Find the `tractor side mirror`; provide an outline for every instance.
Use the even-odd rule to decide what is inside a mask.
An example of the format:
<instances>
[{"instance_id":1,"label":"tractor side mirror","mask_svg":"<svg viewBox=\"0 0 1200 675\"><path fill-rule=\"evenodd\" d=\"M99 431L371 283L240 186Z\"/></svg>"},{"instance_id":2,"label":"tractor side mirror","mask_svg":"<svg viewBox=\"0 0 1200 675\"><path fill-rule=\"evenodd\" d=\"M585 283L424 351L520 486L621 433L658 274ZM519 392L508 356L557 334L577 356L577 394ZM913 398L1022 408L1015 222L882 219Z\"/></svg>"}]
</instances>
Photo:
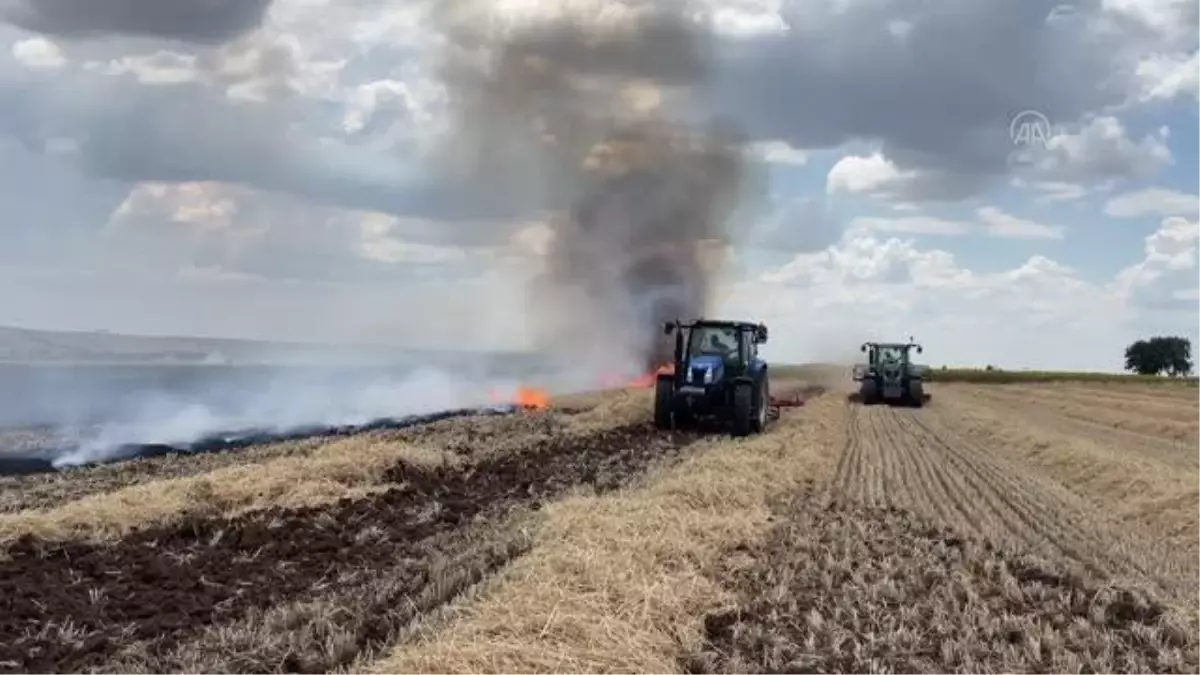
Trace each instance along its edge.
<instances>
[{"instance_id":1,"label":"tractor side mirror","mask_svg":"<svg viewBox=\"0 0 1200 675\"><path fill-rule=\"evenodd\" d=\"M768 328L764 325L760 325L757 329L755 333L755 344L763 344L767 343L768 339Z\"/></svg>"},{"instance_id":2,"label":"tractor side mirror","mask_svg":"<svg viewBox=\"0 0 1200 675\"><path fill-rule=\"evenodd\" d=\"M867 346L868 345L864 344L860 347L860 351L865 353L867 350Z\"/></svg>"},{"instance_id":3,"label":"tractor side mirror","mask_svg":"<svg viewBox=\"0 0 1200 675\"><path fill-rule=\"evenodd\" d=\"M916 349L917 349L917 353L919 354L923 353L923 347L919 345L918 345Z\"/></svg>"},{"instance_id":4,"label":"tractor side mirror","mask_svg":"<svg viewBox=\"0 0 1200 675\"><path fill-rule=\"evenodd\" d=\"M666 322L664 325L664 335L669 335L673 333L675 326L673 322Z\"/></svg>"}]
</instances>

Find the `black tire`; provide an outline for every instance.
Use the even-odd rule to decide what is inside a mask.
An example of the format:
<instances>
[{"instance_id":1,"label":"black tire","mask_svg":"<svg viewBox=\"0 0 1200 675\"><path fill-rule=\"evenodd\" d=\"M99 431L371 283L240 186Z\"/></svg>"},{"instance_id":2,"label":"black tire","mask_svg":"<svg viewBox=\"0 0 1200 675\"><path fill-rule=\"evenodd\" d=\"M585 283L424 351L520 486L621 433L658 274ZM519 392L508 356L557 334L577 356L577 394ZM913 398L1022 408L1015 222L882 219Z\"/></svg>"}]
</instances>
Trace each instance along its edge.
<instances>
[{"instance_id":1,"label":"black tire","mask_svg":"<svg viewBox=\"0 0 1200 675\"><path fill-rule=\"evenodd\" d=\"M662 430L668 430L673 427L674 390L672 381L664 376L656 379L654 419L656 428Z\"/></svg>"},{"instance_id":2,"label":"black tire","mask_svg":"<svg viewBox=\"0 0 1200 675\"><path fill-rule=\"evenodd\" d=\"M739 382L734 385L733 398L733 409L732 414L733 420L733 435L737 437L747 436L751 433L754 417L754 402L755 394L753 385L748 382Z\"/></svg>"},{"instance_id":3,"label":"black tire","mask_svg":"<svg viewBox=\"0 0 1200 675\"><path fill-rule=\"evenodd\" d=\"M764 373L760 386L756 390L756 394L754 402L754 413L751 431L754 433L762 433L766 429L769 419L769 408L770 404L769 381L767 375Z\"/></svg>"},{"instance_id":4,"label":"black tire","mask_svg":"<svg viewBox=\"0 0 1200 675\"><path fill-rule=\"evenodd\" d=\"M876 384L873 380L864 380L860 388L860 403L864 405L872 405L878 402L878 388Z\"/></svg>"},{"instance_id":5,"label":"black tire","mask_svg":"<svg viewBox=\"0 0 1200 675\"><path fill-rule=\"evenodd\" d=\"M909 402L912 407L921 408L925 404L925 399L922 382L918 381L914 381L909 384L908 392Z\"/></svg>"}]
</instances>

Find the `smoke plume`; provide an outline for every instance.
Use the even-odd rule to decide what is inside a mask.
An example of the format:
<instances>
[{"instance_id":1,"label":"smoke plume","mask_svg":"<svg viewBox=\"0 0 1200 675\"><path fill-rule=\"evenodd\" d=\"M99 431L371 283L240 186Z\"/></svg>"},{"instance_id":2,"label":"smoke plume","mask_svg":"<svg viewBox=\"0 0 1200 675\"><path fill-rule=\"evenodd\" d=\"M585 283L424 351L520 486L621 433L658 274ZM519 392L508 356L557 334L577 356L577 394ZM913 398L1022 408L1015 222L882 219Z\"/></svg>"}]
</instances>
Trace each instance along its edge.
<instances>
[{"instance_id":1,"label":"smoke plume","mask_svg":"<svg viewBox=\"0 0 1200 675\"><path fill-rule=\"evenodd\" d=\"M702 316L708 307L715 268L711 254L727 241L731 212L742 196L745 178L742 141L733 129L699 119L687 105L689 93L704 84L711 68L711 38L681 17L661 11L641 12L602 25L564 17L496 32L483 31L480 21L461 20L474 3L458 1L441 15L449 40L443 72L457 116L453 143L442 156L450 170L474 175L474 198L497 203L523 202L544 212L554 233L543 267L531 290L530 317L548 345L565 345L575 362L623 366L642 371L668 360L669 346L660 334L664 320Z\"/></svg>"}]
</instances>

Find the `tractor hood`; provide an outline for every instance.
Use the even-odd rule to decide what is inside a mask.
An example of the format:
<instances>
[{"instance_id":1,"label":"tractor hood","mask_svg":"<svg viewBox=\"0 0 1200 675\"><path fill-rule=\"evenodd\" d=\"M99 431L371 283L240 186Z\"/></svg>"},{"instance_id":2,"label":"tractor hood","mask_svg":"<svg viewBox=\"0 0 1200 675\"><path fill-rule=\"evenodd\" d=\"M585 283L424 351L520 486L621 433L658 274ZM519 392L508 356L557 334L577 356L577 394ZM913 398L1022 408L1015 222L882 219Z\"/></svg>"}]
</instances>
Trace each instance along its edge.
<instances>
[{"instance_id":1,"label":"tractor hood","mask_svg":"<svg viewBox=\"0 0 1200 675\"><path fill-rule=\"evenodd\" d=\"M723 377L724 363L722 357L715 355L700 355L691 358L687 363L686 370L686 381L690 384L701 384L715 382ZM710 377L705 374L711 372Z\"/></svg>"}]
</instances>

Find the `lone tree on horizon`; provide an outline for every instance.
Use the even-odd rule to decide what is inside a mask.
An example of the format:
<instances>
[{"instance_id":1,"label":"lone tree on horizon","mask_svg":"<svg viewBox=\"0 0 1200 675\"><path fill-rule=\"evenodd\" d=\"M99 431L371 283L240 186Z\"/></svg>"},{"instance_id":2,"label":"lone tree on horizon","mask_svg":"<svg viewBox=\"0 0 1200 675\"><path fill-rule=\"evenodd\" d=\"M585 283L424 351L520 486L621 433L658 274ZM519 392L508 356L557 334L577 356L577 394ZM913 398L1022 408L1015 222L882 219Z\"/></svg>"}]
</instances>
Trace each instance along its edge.
<instances>
[{"instance_id":1,"label":"lone tree on horizon","mask_svg":"<svg viewBox=\"0 0 1200 675\"><path fill-rule=\"evenodd\" d=\"M1193 367L1191 356L1191 342L1186 338L1175 336L1158 336L1147 339L1139 340L1129 345L1125 351L1125 370L1142 375L1159 375L1165 373L1172 377L1182 377L1190 374Z\"/></svg>"}]
</instances>

